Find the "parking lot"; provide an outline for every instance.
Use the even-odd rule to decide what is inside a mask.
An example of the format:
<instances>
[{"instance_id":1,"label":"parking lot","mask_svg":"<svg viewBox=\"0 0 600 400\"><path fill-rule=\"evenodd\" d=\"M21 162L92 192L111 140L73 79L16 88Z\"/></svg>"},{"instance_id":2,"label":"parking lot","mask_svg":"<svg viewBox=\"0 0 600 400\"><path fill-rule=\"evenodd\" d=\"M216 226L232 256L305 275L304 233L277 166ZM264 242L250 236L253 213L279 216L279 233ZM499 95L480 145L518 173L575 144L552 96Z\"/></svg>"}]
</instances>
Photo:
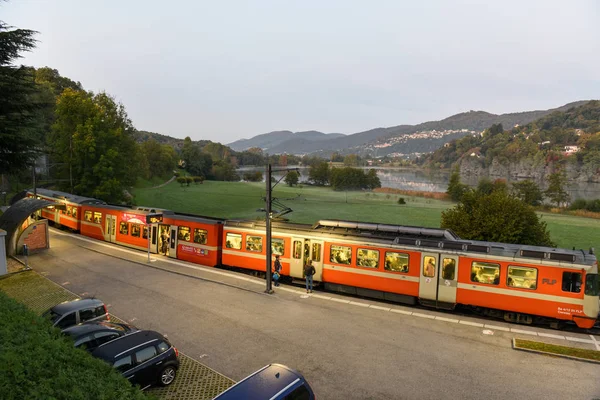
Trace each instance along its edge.
<instances>
[{"instance_id":1,"label":"parking lot","mask_svg":"<svg viewBox=\"0 0 600 400\"><path fill-rule=\"evenodd\" d=\"M594 347L589 335L568 334L434 312L323 293L308 297L295 287L281 287L271 296L263 294L264 282L251 277L161 258L147 265L144 253L84 240L79 237L52 233L52 247L48 252L30 257L34 269L55 282L82 296L94 295L109 303L111 312L136 325L168 334L171 341L186 354L213 369L236 380L271 362L279 362L301 370L320 399L353 399L440 398L450 393L460 398L518 398L527 392L529 398L592 398L600 396L600 387L597 382L597 365L515 351L511 349L512 338L555 334L563 338L544 338L566 344L568 336L582 341L567 344ZM529 382L544 382L531 392Z\"/></svg>"}]
</instances>

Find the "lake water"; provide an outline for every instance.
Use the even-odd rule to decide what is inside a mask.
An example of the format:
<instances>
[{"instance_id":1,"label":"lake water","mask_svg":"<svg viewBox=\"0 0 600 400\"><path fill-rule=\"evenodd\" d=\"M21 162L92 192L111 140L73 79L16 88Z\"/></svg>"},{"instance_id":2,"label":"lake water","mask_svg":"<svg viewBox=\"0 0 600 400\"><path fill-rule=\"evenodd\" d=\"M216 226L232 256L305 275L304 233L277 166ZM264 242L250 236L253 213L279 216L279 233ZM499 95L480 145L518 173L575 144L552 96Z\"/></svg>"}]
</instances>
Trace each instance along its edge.
<instances>
[{"instance_id":1,"label":"lake water","mask_svg":"<svg viewBox=\"0 0 600 400\"><path fill-rule=\"evenodd\" d=\"M386 187L407 190L438 192L446 192L450 175L450 171L436 171L432 172L424 170L401 168L375 168L382 185L382 187ZM568 186L565 188L571 197L571 200L582 198L587 200L600 198L600 183L569 182ZM298 167L301 173L300 182L308 180L309 168L303 167ZM466 179L463 177L462 182L471 186L476 186L478 181L478 177L470 177ZM258 171L265 172L265 168L241 168L237 171ZM283 176L286 172L273 172L273 176L278 179Z\"/></svg>"}]
</instances>

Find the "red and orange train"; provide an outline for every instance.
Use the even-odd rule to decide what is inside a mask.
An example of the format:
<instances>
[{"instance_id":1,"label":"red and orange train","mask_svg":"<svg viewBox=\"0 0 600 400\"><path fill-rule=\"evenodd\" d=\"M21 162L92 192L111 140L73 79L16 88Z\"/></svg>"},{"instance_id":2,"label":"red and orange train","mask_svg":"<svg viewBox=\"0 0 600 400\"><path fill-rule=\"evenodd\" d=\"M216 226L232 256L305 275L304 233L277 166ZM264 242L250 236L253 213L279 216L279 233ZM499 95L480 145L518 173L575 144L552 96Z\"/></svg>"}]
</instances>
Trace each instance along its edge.
<instances>
[{"instance_id":1,"label":"red and orange train","mask_svg":"<svg viewBox=\"0 0 600 400\"><path fill-rule=\"evenodd\" d=\"M420 303L435 308L453 309L457 305L466 306L482 313L518 323L559 322L572 321L581 329L595 326L599 312L598 263L593 251L575 250L467 240L462 240L450 230L335 220L320 220L315 225L272 222L272 255L279 254L283 268L282 275L292 278L303 278L303 264L310 258L316 270L315 280L329 290L410 304ZM47 208L40 211L40 216L72 229L85 236L134 248L211 267L227 266L265 272L266 232L264 222L240 221L184 214L162 209L108 205L99 200L38 188L37 197L63 203L64 207ZM148 213L162 213L162 222L145 224Z\"/></svg>"}]
</instances>

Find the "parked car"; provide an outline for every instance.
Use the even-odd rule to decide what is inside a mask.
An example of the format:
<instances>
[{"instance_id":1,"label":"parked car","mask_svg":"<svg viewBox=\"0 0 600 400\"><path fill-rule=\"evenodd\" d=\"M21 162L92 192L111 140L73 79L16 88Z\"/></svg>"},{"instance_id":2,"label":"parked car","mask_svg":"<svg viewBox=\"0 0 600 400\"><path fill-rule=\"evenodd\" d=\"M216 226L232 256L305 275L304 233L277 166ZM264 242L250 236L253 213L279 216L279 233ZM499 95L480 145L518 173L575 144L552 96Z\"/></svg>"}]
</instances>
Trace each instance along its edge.
<instances>
[{"instance_id":1,"label":"parked car","mask_svg":"<svg viewBox=\"0 0 600 400\"><path fill-rule=\"evenodd\" d=\"M144 388L156 383L166 387L174 381L179 364L178 358L179 354L178 350L170 344L168 340L158 332L147 330L142 330L121 337L99 346L92 352L92 356L102 359L118 370L132 383Z\"/></svg>"},{"instance_id":2,"label":"parked car","mask_svg":"<svg viewBox=\"0 0 600 400\"><path fill-rule=\"evenodd\" d=\"M72 326L63 330L62 333L71 337L74 341L75 347L81 348L91 352L100 345L125 335L135 332L140 330L133 326L106 321L90 321L78 325Z\"/></svg>"},{"instance_id":3,"label":"parked car","mask_svg":"<svg viewBox=\"0 0 600 400\"><path fill-rule=\"evenodd\" d=\"M315 396L313 390L303 376L298 372L286 366L279 364L269 364L244 379L231 387L212 400L232 400L236 399L255 400L271 399L272 400L314 400Z\"/></svg>"},{"instance_id":4,"label":"parked car","mask_svg":"<svg viewBox=\"0 0 600 400\"><path fill-rule=\"evenodd\" d=\"M105 305L101 300L93 298L85 298L72 301L68 301L58 304L46 311L43 315L51 320L54 326L62 329L88 321L111 320Z\"/></svg>"}]
</instances>

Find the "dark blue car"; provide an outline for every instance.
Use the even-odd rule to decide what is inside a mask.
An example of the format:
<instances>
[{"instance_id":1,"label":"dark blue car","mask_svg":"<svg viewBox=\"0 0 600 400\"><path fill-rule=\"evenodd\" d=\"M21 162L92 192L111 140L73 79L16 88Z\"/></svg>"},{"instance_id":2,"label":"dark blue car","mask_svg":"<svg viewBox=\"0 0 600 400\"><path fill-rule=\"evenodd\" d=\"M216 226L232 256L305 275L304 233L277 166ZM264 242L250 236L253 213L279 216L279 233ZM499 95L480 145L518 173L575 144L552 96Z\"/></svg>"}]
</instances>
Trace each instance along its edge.
<instances>
[{"instance_id":1,"label":"dark blue car","mask_svg":"<svg viewBox=\"0 0 600 400\"><path fill-rule=\"evenodd\" d=\"M213 399L214 400L232 400L236 399L253 400L314 400L315 397L312 389L303 376L298 372L286 366L279 364L269 364L247 377Z\"/></svg>"}]
</instances>

